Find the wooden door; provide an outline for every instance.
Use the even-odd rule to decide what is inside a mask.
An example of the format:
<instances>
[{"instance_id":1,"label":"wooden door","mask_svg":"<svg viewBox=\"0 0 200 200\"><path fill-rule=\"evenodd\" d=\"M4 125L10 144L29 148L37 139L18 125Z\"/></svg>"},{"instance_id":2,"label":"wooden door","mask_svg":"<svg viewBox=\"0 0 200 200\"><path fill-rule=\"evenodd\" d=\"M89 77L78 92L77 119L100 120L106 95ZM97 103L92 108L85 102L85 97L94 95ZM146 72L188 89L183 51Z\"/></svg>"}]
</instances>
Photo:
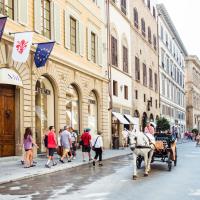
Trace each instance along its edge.
<instances>
[{"instance_id":1,"label":"wooden door","mask_svg":"<svg viewBox=\"0 0 200 200\"><path fill-rule=\"evenodd\" d=\"M0 157L7 156L14 156L15 154L15 86L4 85L0 85Z\"/></svg>"}]
</instances>

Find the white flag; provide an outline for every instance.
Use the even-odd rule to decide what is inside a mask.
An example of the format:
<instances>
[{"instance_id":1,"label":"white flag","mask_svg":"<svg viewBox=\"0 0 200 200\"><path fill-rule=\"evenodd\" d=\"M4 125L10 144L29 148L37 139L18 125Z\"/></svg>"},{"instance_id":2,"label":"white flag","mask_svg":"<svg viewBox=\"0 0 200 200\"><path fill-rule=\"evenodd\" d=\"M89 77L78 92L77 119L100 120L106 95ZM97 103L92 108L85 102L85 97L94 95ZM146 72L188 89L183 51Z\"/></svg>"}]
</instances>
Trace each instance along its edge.
<instances>
[{"instance_id":1,"label":"white flag","mask_svg":"<svg viewBox=\"0 0 200 200\"><path fill-rule=\"evenodd\" d=\"M15 33L14 45L13 48L12 57L14 61L25 63L27 59L28 58L30 50L32 43L33 32L24 32L20 33Z\"/></svg>"}]
</instances>

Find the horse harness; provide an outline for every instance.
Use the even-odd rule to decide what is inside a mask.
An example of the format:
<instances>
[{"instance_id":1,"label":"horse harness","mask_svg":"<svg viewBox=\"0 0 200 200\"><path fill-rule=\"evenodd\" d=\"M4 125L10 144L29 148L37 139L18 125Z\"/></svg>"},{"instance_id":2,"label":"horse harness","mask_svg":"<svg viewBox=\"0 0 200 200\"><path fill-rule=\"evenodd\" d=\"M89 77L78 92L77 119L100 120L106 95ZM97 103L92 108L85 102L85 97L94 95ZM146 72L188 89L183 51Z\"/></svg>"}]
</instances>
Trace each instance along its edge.
<instances>
[{"instance_id":1,"label":"horse harness","mask_svg":"<svg viewBox=\"0 0 200 200\"><path fill-rule=\"evenodd\" d=\"M147 149L151 149L151 146L145 146L139 145L137 146L136 147L136 148L141 149L146 148ZM148 136L144 133L144 134L148 140L149 141L149 145L154 145L155 148L155 144L153 144Z\"/></svg>"}]
</instances>

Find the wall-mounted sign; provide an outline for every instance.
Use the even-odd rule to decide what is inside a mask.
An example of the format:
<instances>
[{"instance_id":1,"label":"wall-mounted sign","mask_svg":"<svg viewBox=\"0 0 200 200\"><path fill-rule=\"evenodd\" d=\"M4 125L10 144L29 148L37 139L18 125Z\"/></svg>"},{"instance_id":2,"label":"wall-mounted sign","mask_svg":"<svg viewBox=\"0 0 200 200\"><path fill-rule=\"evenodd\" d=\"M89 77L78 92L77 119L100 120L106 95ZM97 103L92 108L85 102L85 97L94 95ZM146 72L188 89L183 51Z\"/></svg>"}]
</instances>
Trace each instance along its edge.
<instances>
[{"instance_id":1,"label":"wall-mounted sign","mask_svg":"<svg viewBox=\"0 0 200 200\"><path fill-rule=\"evenodd\" d=\"M51 91L47 89L43 88L41 88L37 87L36 90L37 93L48 95L51 95Z\"/></svg>"}]
</instances>

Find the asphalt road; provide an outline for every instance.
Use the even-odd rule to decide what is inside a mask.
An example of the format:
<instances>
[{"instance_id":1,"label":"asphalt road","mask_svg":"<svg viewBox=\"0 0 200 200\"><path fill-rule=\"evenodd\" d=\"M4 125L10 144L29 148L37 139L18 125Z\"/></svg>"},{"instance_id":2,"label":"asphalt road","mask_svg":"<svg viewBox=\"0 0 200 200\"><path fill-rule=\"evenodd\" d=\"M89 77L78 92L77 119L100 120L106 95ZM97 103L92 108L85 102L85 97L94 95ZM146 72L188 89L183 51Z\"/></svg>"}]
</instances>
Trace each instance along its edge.
<instances>
[{"instance_id":1,"label":"asphalt road","mask_svg":"<svg viewBox=\"0 0 200 200\"><path fill-rule=\"evenodd\" d=\"M15 200L22 199L31 200L40 199L44 200L48 199L83 200L145 200L200 200L200 147L195 147L195 143L185 143L178 146L178 162L176 167L173 167L171 172L168 171L167 164L156 162L152 164L152 171L148 177L143 177L143 169L139 171L139 177L136 181L132 179L132 157L130 156L116 158L105 161L103 167L96 166L95 168L91 165L87 165L65 170L51 174L41 176L26 180L0 185L0 200Z\"/></svg>"}]
</instances>

